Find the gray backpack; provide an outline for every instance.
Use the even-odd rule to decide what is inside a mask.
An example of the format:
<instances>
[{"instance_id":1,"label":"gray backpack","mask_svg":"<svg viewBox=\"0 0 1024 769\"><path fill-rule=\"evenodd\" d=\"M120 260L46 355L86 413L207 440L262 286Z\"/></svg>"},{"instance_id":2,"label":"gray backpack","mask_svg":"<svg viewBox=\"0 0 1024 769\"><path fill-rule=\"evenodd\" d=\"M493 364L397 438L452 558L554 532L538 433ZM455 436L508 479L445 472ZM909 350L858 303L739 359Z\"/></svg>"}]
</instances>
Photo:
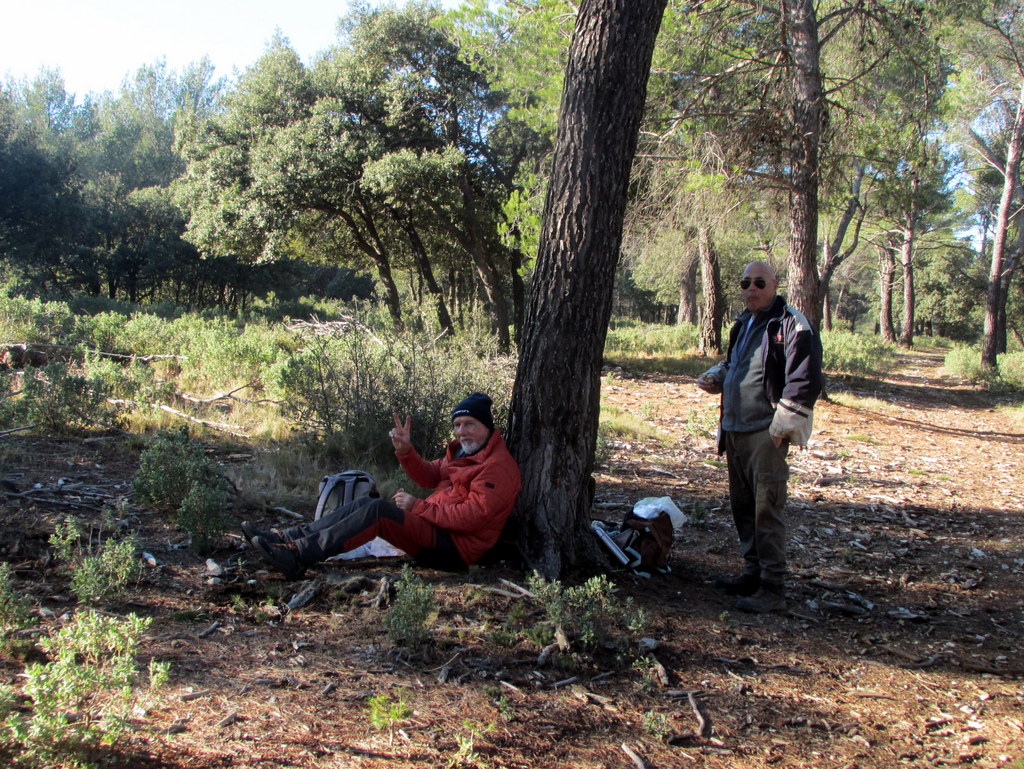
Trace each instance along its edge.
<instances>
[{"instance_id":1,"label":"gray backpack","mask_svg":"<svg viewBox=\"0 0 1024 769\"><path fill-rule=\"evenodd\" d=\"M373 477L364 471L356 470L349 470L324 477L319 484L319 496L313 520L318 520L324 515L360 497L367 496L379 498L379 494Z\"/></svg>"}]
</instances>

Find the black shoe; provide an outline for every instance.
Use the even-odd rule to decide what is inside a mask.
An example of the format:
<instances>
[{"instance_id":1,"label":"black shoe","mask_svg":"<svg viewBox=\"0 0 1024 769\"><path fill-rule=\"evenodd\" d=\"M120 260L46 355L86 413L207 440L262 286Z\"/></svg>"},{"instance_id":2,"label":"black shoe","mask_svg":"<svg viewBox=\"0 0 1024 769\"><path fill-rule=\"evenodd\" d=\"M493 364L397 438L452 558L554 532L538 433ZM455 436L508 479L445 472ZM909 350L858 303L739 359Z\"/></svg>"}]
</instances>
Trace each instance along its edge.
<instances>
[{"instance_id":1,"label":"black shoe","mask_svg":"<svg viewBox=\"0 0 1024 769\"><path fill-rule=\"evenodd\" d=\"M259 529L252 523L248 521L241 521L240 528L245 538L250 541L257 537L259 537L269 544L282 544L290 540L285 537L276 529L264 530Z\"/></svg>"},{"instance_id":2,"label":"black shoe","mask_svg":"<svg viewBox=\"0 0 1024 769\"><path fill-rule=\"evenodd\" d=\"M758 591L751 596L740 598L736 605L737 609L745 612L762 614L772 612L783 612L786 608L785 592L783 585L775 585L764 583Z\"/></svg>"},{"instance_id":3,"label":"black shoe","mask_svg":"<svg viewBox=\"0 0 1024 769\"><path fill-rule=\"evenodd\" d=\"M270 565L279 571L289 580L297 580L303 577L305 570L305 566L299 558L297 546L291 542L276 544L269 542L257 534L251 541L257 553Z\"/></svg>"},{"instance_id":4,"label":"black shoe","mask_svg":"<svg viewBox=\"0 0 1024 769\"><path fill-rule=\"evenodd\" d=\"M755 573L744 573L735 577L720 578L715 580L714 586L716 590L730 596L753 596L762 586L760 575Z\"/></svg>"}]
</instances>

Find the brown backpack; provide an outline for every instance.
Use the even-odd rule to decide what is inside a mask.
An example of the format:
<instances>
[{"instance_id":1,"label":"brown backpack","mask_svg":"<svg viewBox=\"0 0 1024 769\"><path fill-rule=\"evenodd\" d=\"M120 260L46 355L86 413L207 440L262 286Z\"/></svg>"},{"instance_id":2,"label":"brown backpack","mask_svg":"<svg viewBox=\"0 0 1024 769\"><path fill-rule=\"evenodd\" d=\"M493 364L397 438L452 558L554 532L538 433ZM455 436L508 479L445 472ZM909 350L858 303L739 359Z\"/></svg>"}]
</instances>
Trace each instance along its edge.
<instances>
[{"instance_id":1,"label":"brown backpack","mask_svg":"<svg viewBox=\"0 0 1024 769\"><path fill-rule=\"evenodd\" d=\"M624 551L628 548L639 554L640 560L633 568L639 571L669 571L667 564L674 538L674 531L670 516L662 511L652 518L644 518L631 513L627 514L621 527L621 533L614 538Z\"/></svg>"}]
</instances>

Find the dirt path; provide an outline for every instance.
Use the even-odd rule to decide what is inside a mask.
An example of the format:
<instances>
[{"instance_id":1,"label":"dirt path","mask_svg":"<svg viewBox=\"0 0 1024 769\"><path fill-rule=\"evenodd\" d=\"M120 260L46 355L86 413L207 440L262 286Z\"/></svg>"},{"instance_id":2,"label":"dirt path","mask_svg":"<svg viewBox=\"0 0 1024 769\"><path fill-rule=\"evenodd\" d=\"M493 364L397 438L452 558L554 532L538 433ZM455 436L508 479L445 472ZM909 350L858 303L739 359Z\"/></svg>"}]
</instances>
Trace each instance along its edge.
<instances>
[{"instance_id":1,"label":"dirt path","mask_svg":"<svg viewBox=\"0 0 1024 769\"><path fill-rule=\"evenodd\" d=\"M395 561L321 566L303 587L262 572L236 537L213 556L226 572L213 577L164 518L137 508L130 517L155 561L130 602L103 607L114 614L141 613L155 618L144 656L172 663L171 684L138 719L136 732L113 751L93 757L100 767L477 767L629 769L638 765L621 746L636 752L649 767L823 767L871 769L954 766L1021 767L1024 753L1024 429L992 396L943 376L936 356L905 356L897 373L881 382L833 380L830 401L819 405L811 450L793 454L790 506L792 610L782 616L745 616L710 588L714 577L737 567L722 466L713 450L715 400L698 392L689 377L615 375L603 387L607 402L656 428L665 438L621 440L608 447L597 480L596 516L615 522L641 497L670 495L690 518L674 546L672 574L649 578L612 574L622 594L644 606L656 651L633 665L604 656L564 655L543 666L528 631L539 615L498 580L524 583L524 574L498 565L457 576L422 570L440 603L433 645L426 656L395 653L381 627L382 609L374 604L380 579L398 573ZM0 556L14 565L18 584L54 624L72 607L67 576L50 557L46 539L63 514L90 515L88 490L122 488L133 472L130 453L108 442L61 442L17 436L7 444L6 466L25 493L0 497ZM413 707L392 738L368 721L370 697L383 695ZM23 662L0 656L0 681L18 686ZM310 603L294 611L285 605L302 587L318 589ZM263 511L235 511L239 517L260 517Z\"/></svg>"}]
</instances>

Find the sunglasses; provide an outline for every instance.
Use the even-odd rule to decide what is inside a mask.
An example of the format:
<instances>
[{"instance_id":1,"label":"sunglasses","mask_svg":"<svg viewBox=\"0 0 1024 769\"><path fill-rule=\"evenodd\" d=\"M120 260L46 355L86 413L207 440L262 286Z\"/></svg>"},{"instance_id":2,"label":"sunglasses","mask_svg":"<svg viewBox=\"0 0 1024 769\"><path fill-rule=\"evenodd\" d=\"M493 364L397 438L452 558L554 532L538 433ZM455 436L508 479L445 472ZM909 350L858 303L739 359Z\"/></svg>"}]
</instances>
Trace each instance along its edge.
<instances>
[{"instance_id":1,"label":"sunglasses","mask_svg":"<svg viewBox=\"0 0 1024 769\"><path fill-rule=\"evenodd\" d=\"M744 277L740 280L739 285L742 290L748 289L752 283L759 289L763 289L767 286L765 279L757 277L752 280L748 277Z\"/></svg>"}]
</instances>

